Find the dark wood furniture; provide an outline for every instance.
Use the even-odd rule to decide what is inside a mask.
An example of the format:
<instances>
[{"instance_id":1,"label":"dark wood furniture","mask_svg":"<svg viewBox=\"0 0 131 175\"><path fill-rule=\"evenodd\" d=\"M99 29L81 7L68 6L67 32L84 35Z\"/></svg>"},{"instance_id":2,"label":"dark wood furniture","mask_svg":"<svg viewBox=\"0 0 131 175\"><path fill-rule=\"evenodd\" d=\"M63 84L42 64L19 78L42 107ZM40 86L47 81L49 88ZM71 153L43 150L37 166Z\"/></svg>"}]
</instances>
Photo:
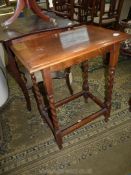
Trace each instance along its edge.
<instances>
[{"instance_id":1,"label":"dark wood furniture","mask_svg":"<svg viewBox=\"0 0 131 175\"><path fill-rule=\"evenodd\" d=\"M2 26L7 26L14 22L16 19L24 9L26 7L30 8L33 12L45 21L50 21L51 19L46 15L44 13L40 8L37 3L36 0L18 0L17 3L16 9L12 17L8 19L4 22L3 21Z\"/></svg>"},{"instance_id":2,"label":"dark wood furniture","mask_svg":"<svg viewBox=\"0 0 131 175\"><path fill-rule=\"evenodd\" d=\"M5 0L6 5L9 6L10 5L10 1L9 0Z\"/></svg>"},{"instance_id":3,"label":"dark wood furniture","mask_svg":"<svg viewBox=\"0 0 131 175\"><path fill-rule=\"evenodd\" d=\"M65 18L69 18L69 19L73 20L74 10L74 0L53 0L53 8L52 9L56 14Z\"/></svg>"},{"instance_id":4,"label":"dark wood furniture","mask_svg":"<svg viewBox=\"0 0 131 175\"><path fill-rule=\"evenodd\" d=\"M105 117L105 121L108 121L109 115L110 117L111 107L112 92L115 70L118 60L119 50L121 41L127 39L128 35L124 33L119 33L116 37L113 31L95 26L83 26L81 27L73 28L69 28L69 32L62 32L66 30L56 30L32 35L18 39L12 41L11 48L13 52L25 67L30 73L32 80L36 99L39 111L41 115L47 122L55 137L57 143L60 149L62 148L62 137L68 134L91 121L102 115ZM82 91L67 98L57 102L55 102L52 84L51 71L59 71L80 63L82 64L83 83L82 87ZM83 95L86 103L90 97L101 109L97 112L90 115L68 127L63 129L61 127L57 117L56 108L73 100ZM108 72L108 77L106 93L104 102L92 94L89 89L88 80L88 60L93 58L99 55L105 54L106 52L110 52L110 58ZM47 109L44 103L43 98L39 90L34 73L39 70L41 71L43 78L45 87L47 92L49 103L50 114L47 113ZM78 33L85 34L80 36L83 36L83 40L78 40ZM73 39L69 39L71 35L73 35Z\"/></svg>"},{"instance_id":5,"label":"dark wood furniture","mask_svg":"<svg viewBox=\"0 0 131 175\"><path fill-rule=\"evenodd\" d=\"M117 28L118 26L120 15L124 0L109 0L109 2L106 2L106 0L95 0L96 2L94 8L93 23L99 25L99 26L103 26Z\"/></svg>"},{"instance_id":6,"label":"dark wood furniture","mask_svg":"<svg viewBox=\"0 0 131 175\"><path fill-rule=\"evenodd\" d=\"M81 23L89 23L93 21L93 13L95 2L95 0L78 0L77 3L74 4L75 14L76 12L77 20Z\"/></svg>"}]
</instances>

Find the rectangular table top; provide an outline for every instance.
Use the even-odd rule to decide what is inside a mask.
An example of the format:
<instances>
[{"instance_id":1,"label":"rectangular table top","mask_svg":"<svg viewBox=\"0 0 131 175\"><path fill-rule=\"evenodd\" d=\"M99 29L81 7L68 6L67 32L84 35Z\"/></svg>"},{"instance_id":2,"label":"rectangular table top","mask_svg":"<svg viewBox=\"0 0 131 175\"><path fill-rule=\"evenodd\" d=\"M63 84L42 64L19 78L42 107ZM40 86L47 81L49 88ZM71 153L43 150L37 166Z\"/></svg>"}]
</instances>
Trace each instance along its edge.
<instances>
[{"instance_id":1,"label":"rectangular table top","mask_svg":"<svg viewBox=\"0 0 131 175\"><path fill-rule=\"evenodd\" d=\"M48 33L44 32L37 34L29 36L16 40L13 41L12 49L15 54L19 60L20 60L30 73L41 70L45 68L49 68L54 71L57 66L57 65L61 65L61 68L65 66L68 62L76 63L82 55L86 57L87 57L90 52L100 51L100 49L114 44L119 43L129 37L126 33L118 32L100 27L91 25L88 26L84 26L76 27L67 31L63 32L53 31Z\"/></svg>"}]
</instances>

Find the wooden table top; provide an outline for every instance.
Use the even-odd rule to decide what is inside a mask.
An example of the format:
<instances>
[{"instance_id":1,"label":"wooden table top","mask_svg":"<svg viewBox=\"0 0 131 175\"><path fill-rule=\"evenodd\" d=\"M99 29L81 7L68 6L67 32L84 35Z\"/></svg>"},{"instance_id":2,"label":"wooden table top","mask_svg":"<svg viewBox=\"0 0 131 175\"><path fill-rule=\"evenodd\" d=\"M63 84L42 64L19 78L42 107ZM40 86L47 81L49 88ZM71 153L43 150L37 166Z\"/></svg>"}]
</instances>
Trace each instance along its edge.
<instances>
[{"instance_id":1,"label":"wooden table top","mask_svg":"<svg viewBox=\"0 0 131 175\"><path fill-rule=\"evenodd\" d=\"M19 60L20 60L30 73L44 69L49 67L52 71L65 68L66 66L70 66L74 63L75 64L80 62L78 61L84 61L85 57L87 58L91 52L95 52L96 50L101 56L101 49L116 43L119 43L129 37L127 34L95 26L89 25L91 26L83 26L74 28L69 31L63 32L54 32L54 31L49 33L43 32L39 34L34 34L36 35L26 37L16 40L13 41L12 49L15 54ZM79 60L82 56L83 58ZM69 65L67 64L70 63Z\"/></svg>"},{"instance_id":2,"label":"wooden table top","mask_svg":"<svg viewBox=\"0 0 131 175\"><path fill-rule=\"evenodd\" d=\"M49 22L45 21L36 15L31 13L28 9L27 11L22 17L18 17L14 23L10 25L9 25L7 29L4 28L0 25L0 38L0 42L7 41L13 39L17 37L19 37L33 33L37 32L42 31L48 30L56 28L62 28L66 27L71 24L73 25L77 23L74 21L68 20L70 19L65 19L61 17L56 15L52 12L49 12L45 11L45 14L49 16L54 19L55 19L56 23ZM3 22L10 17L10 15L0 16L0 24L2 23Z\"/></svg>"}]
</instances>

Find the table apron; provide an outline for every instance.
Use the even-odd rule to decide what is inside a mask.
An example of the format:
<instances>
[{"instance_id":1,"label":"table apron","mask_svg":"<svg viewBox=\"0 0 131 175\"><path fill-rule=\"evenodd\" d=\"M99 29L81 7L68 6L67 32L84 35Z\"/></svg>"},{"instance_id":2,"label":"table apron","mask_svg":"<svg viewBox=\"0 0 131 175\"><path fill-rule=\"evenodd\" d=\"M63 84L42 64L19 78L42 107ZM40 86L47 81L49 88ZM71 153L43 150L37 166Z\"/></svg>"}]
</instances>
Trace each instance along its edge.
<instances>
[{"instance_id":1,"label":"table apron","mask_svg":"<svg viewBox=\"0 0 131 175\"><path fill-rule=\"evenodd\" d=\"M49 68L50 67L50 71L59 71L64 70L64 69L72 66L73 65L79 64L87 60L89 60L93 58L95 58L99 56L103 56L105 54L109 52L112 52L114 48L115 43L114 45L110 45L105 47L100 48L94 51L94 50L87 53L83 53L81 56L81 54L77 56L73 56L75 57L69 60L68 59L62 62L57 62L59 63L55 62L57 63L49 66L49 67L47 66ZM35 71L33 70L31 70L31 73ZM34 70L37 71L37 69ZM39 71L39 66L38 69ZM46 69L45 67L44 69Z\"/></svg>"}]
</instances>

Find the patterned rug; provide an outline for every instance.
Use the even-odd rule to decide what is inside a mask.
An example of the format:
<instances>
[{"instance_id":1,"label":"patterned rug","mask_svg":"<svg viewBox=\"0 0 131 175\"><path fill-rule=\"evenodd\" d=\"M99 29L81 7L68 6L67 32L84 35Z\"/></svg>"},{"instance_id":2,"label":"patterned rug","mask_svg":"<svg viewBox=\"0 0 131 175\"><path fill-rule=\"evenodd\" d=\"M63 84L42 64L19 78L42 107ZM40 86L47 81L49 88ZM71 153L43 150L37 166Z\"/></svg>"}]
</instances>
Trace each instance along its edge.
<instances>
[{"instance_id":1,"label":"patterned rug","mask_svg":"<svg viewBox=\"0 0 131 175\"><path fill-rule=\"evenodd\" d=\"M48 175L69 174L76 175L81 174L111 175L131 175L131 149L129 149L131 146L131 114L128 110L128 100L131 93L131 59L127 59L119 63L116 72L113 95L111 116L109 122L105 123L103 116L68 135L64 137L63 149L59 150L55 142L52 134L46 123L43 123L41 118L37 110L36 104L31 90L29 91L32 105L32 111L30 112L26 109L25 100L19 88L13 79L8 75L10 91L10 96L8 101L4 108L0 110L0 117L4 142L0 154L0 174L5 175ZM62 128L63 127L70 125L87 115L99 109L99 107L89 100L88 104L85 104L83 98L79 98L57 109L57 111ZM104 69L100 61L94 59L94 61L90 61L89 83L91 91L97 96L103 99L104 93L104 82L105 80L103 75ZM56 101L69 95L69 91L65 85L65 79L60 79L58 80L54 80L54 88ZM75 93L81 90L81 72L79 66L77 66L72 68L73 78L72 86L75 92ZM122 159L125 163L120 164L120 159L119 154L123 155ZM103 163L102 167L98 164L101 162ZM115 162L115 158L118 158L118 162ZM110 162L114 162L113 166ZM108 165L106 168L106 161ZM126 150L129 153L125 153ZM113 168L115 164L115 168Z\"/></svg>"}]
</instances>

